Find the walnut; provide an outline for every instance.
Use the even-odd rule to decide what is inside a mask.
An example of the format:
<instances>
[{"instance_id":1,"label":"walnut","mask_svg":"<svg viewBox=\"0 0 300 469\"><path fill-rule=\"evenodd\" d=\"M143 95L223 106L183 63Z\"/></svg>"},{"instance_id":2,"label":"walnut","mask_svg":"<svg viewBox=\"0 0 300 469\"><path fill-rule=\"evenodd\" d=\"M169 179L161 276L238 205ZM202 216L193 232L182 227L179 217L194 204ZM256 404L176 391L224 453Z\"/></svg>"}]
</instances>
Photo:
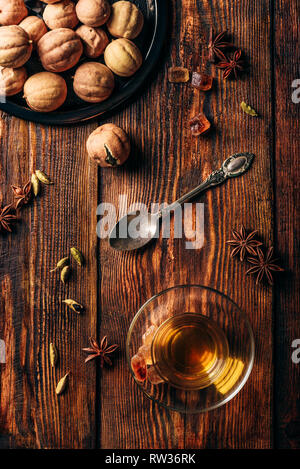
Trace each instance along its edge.
<instances>
[{"instance_id":1,"label":"walnut","mask_svg":"<svg viewBox=\"0 0 300 469\"><path fill-rule=\"evenodd\" d=\"M24 0L0 0L0 25L16 25L20 23L28 14L27 9L25 5Z\"/></svg>"},{"instance_id":2,"label":"walnut","mask_svg":"<svg viewBox=\"0 0 300 469\"><path fill-rule=\"evenodd\" d=\"M76 14L75 8L75 4L70 0L63 0L57 3L47 5L45 9L43 14L43 18L45 22L49 29L65 28L69 28L73 29L77 25L79 21Z\"/></svg>"},{"instance_id":3,"label":"walnut","mask_svg":"<svg viewBox=\"0 0 300 469\"><path fill-rule=\"evenodd\" d=\"M65 80L59 75L48 72L42 72L31 76L25 83L24 88L24 97L29 107L38 112L47 112L54 111L64 103L67 95L67 86Z\"/></svg>"},{"instance_id":4,"label":"walnut","mask_svg":"<svg viewBox=\"0 0 300 469\"><path fill-rule=\"evenodd\" d=\"M89 26L97 27L102 25L107 22L110 16L111 10L111 6L107 0L79 0L76 6L76 10L77 16L82 23Z\"/></svg>"},{"instance_id":5,"label":"walnut","mask_svg":"<svg viewBox=\"0 0 300 469\"><path fill-rule=\"evenodd\" d=\"M107 24L107 27L111 35L115 37L121 37L129 39L133 39L137 37L140 33L143 27L144 23L144 18L142 12L132 2L126 1L118 1L112 5L112 10L111 15Z\"/></svg>"},{"instance_id":6,"label":"walnut","mask_svg":"<svg viewBox=\"0 0 300 469\"><path fill-rule=\"evenodd\" d=\"M39 41L37 47L42 64L45 70L55 72L63 72L73 67L78 62L83 51L83 47L80 39L74 31L68 28L59 28L47 32Z\"/></svg>"},{"instance_id":7,"label":"walnut","mask_svg":"<svg viewBox=\"0 0 300 469\"><path fill-rule=\"evenodd\" d=\"M127 160L130 153L130 142L129 138L123 129L111 123L109 124L104 124L91 133L87 141L87 150L90 158L97 162L102 167L114 167L122 164Z\"/></svg>"},{"instance_id":8,"label":"walnut","mask_svg":"<svg viewBox=\"0 0 300 469\"><path fill-rule=\"evenodd\" d=\"M77 35L81 38L83 45L84 54L90 58L96 58L103 54L105 49L109 43L109 40L106 33L103 29L99 28L94 28L90 26L85 25L81 25L76 31Z\"/></svg>"},{"instance_id":9,"label":"walnut","mask_svg":"<svg viewBox=\"0 0 300 469\"><path fill-rule=\"evenodd\" d=\"M44 34L46 34L48 30L43 20L40 18L36 16L28 16L18 25L21 27L26 31L29 36L29 38L33 41L33 45L36 46L38 42Z\"/></svg>"},{"instance_id":10,"label":"walnut","mask_svg":"<svg viewBox=\"0 0 300 469\"><path fill-rule=\"evenodd\" d=\"M15 68L16 69L10 68L0 67L0 96L12 96L22 91L25 82L27 78L27 73L25 67Z\"/></svg>"},{"instance_id":11,"label":"walnut","mask_svg":"<svg viewBox=\"0 0 300 469\"><path fill-rule=\"evenodd\" d=\"M32 43L26 31L23 30L20 26L14 25L4 26L0 27L0 66L11 68L16 68L20 67L25 64L28 60L30 58L33 46Z\"/></svg>"},{"instance_id":12,"label":"walnut","mask_svg":"<svg viewBox=\"0 0 300 469\"><path fill-rule=\"evenodd\" d=\"M96 62L88 62L81 65L76 71L73 85L74 91L79 97L85 101L93 103L102 102L110 96L114 88L114 77L111 71L103 64Z\"/></svg>"},{"instance_id":13,"label":"walnut","mask_svg":"<svg viewBox=\"0 0 300 469\"><path fill-rule=\"evenodd\" d=\"M128 77L133 75L139 69L142 64L142 55L140 51L136 45L131 41L124 38L120 38L110 43L107 47L104 54L104 59L107 66L116 74L123 77Z\"/></svg>"}]
</instances>

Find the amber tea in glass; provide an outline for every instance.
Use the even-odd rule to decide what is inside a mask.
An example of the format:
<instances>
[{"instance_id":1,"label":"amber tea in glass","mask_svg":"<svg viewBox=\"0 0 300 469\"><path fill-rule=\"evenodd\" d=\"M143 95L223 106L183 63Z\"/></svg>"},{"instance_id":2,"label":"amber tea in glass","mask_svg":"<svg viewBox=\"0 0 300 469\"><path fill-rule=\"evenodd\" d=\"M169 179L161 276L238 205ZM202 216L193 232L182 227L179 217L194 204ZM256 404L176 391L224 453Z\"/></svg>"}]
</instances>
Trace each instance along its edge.
<instances>
[{"instance_id":1,"label":"amber tea in glass","mask_svg":"<svg viewBox=\"0 0 300 469\"><path fill-rule=\"evenodd\" d=\"M176 315L168 319L160 325L154 337L152 344L152 351L153 361L158 372L165 381L180 389L189 390L195 390L204 388L212 384L219 377L223 370L227 360L229 351L227 339L223 331L217 324L201 314L193 313L183 313L185 314Z\"/></svg>"}]
</instances>

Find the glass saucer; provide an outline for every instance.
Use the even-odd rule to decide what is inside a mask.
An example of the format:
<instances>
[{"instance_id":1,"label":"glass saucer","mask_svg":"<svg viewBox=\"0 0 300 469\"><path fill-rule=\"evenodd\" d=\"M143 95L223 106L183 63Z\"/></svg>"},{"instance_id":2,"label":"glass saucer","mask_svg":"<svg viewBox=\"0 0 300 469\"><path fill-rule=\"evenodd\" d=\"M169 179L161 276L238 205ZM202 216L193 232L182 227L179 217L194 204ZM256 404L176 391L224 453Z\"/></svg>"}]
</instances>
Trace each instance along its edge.
<instances>
[{"instance_id":1,"label":"glass saucer","mask_svg":"<svg viewBox=\"0 0 300 469\"><path fill-rule=\"evenodd\" d=\"M198 413L218 408L233 398L242 388L246 382L252 369L254 358L254 338L251 326L247 317L231 299L222 293L208 287L197 285L182 285L170 288L159 293L151 298L142 306L133 319L128 332L126 346L127 359L131 373L137 385L149 399L169 409L184 413ZM186 314L194 313L212 321L216 326L224 332L228 343L228 353L221 370L212 383L202 389L184 389L168 382L162 382L158 384L151 384L150 379L142 382L136 378L131 365L131 358L138 353L139 349L143 344L143 335L155 330L154 334L149 334L151 346L151 361L155 360L152 346L156 331L166 321L175 316ZM155 368L156 375L160 375L159 367L155 363L151 367L152 372Z\"/></svg>"}]
</instances>

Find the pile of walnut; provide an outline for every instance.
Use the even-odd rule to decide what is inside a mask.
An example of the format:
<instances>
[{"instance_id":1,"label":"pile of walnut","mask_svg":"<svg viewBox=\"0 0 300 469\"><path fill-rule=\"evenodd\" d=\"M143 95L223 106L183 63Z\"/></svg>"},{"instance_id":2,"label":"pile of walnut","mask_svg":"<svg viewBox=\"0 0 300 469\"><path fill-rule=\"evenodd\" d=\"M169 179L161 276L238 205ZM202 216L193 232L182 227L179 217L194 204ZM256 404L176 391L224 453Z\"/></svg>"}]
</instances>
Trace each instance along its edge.
<instances>
[{"instance_id":1,"label":"pile of walnut","mask_svg":"<svg viewBox=\"0 0 300 469\"><path fill-rule=\"evenodd\" d=\"M76 65L83 54L90 59L98 59L103 53L105 65L95 61L85 62L77 68L73 82L74 93L88 103L98 103L107 99L113 91L115 85L114 74L123 77L131 77L142 65L142 56L140 50L131 40L137 37L143 28L144 18L139 9L129 1L118 1L112 5L106 0L79 0L76 4L70 0L41 0L48 5L44 8L43 19L35 16L29 16L24 0L0 0L0 96L11 96L23 91L28 107L39 112L48 112L56 110L65 102L68 90L64 78L58 74L70 69ZM30 58L33 51L37 53L45 71L28 77L24 65ZM111 36L118 38L110 42L106 32L101 26L105 25Z\"/></svg>"}]
</instances>

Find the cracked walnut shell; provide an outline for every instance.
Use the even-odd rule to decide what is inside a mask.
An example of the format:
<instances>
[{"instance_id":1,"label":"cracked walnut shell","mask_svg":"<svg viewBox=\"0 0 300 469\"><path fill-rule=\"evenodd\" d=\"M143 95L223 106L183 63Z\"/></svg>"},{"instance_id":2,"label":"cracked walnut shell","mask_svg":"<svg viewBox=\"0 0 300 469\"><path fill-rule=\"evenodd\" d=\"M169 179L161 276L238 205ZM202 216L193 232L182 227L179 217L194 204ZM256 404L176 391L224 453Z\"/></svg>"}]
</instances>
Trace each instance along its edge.
<instances>
[{"instance_id":1,"label":"cracked walnut shell","mask_svg":"<svg viewBox=\"0 0 300 469\"><path fill-rule=\"evenodd\" d=\"M27 73L25 67L15 68L17 69L0 67L0 96L12 96L22 91L25 82L27 78Z\"/></svg>"},{"instance_id":2,"label":"cracked walnut shell","mask_svg":"<svg viewBox=\"0 0 300 469\"><path fill-rule=\"evenodd\" d=\"M81 25L76 31L77 35L81 38L83 45L84 54L90 58L96 58L103 54L105 49L109 43L109 40L106 33L103 29L99 28L95 28L85 25Z\"/></svg>"},{"instance_id":3,"label":"cracked walnut shell","mask_svg":"<svg viewBox=\"0 0 300 469\"><path fill-rule=\"evenodd\" d=\"M101 126L91 133L87 140L87 150L90 158L97 162L102 167L114 167L123 164L127 159L130 153L130 141L128 136L123 129L113 124L109 123Z\"/></svg>"}]
</instances>

